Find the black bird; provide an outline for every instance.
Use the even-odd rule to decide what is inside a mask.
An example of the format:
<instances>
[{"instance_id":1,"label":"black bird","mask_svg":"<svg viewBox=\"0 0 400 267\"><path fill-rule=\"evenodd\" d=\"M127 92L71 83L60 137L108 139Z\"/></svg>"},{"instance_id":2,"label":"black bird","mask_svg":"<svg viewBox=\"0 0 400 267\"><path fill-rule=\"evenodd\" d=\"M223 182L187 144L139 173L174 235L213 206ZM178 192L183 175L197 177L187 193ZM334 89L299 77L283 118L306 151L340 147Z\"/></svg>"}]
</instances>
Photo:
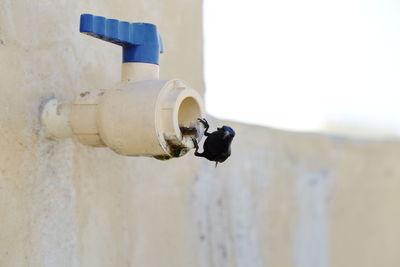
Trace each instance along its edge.
<instances>
[{"instance_id":1,"label":"black bird","mask_svg":"<svg viewBox=\"0 0 400 267\"><path fill-rule=\"evenodd\" d=\"M223 126L222 128L217 128L217 130L211 133L207 132L209 125L206 119L198 119L205 127L204 135L207 136L203 146L203 152L201 153L198 152L199 147L196 139L192 138L195 148L195 156L203 157L211 161L215 161L216 165L225 161L231 154L231 148L230 150L231 143L235 135L235 131L231 127L227 126Z\"/></svg>"}]
</instances>

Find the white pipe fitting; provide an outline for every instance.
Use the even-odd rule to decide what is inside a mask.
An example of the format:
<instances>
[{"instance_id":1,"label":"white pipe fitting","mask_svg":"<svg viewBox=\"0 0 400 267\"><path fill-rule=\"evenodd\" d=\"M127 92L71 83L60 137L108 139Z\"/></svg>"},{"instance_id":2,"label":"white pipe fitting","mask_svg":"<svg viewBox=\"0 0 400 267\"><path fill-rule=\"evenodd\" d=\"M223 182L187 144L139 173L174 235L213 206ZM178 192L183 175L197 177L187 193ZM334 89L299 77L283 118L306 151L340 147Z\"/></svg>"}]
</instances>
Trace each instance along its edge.
<instances>
[{"instance_id":1,"label":"white pipe fitting","mask_svg":"<svg viewBox=\"0 0 400 267\"><path fill-rule=\"evenodd\" d=\"M54 99L49 100L45 105L42 112L42 123L48 135L54 138L63 138L73 135L80 142L85 145L101 147L107 146L119 154L129 156L147 156L159 159L166 159L183 156L193 147L192 136L200 142L203 132L202 124L197 121L198 118L205 118L205 112L202 97L193 89L189 87L182 81L177 79L167 80L158 80L159 65L143 63L124 63L122 69L122 81L109 90L85 92L80 94L73 105L68 108Z\"/></svg>"}]
</instances>

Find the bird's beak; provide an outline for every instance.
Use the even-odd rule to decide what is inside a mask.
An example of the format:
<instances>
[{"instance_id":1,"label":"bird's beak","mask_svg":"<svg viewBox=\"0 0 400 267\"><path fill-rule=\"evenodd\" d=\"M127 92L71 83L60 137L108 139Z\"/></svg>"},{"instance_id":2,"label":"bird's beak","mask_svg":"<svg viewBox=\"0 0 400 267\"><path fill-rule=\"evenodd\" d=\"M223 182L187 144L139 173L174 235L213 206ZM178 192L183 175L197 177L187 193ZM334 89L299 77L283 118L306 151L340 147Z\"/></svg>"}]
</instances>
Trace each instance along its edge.
<instances>
[{"instance_id":1,"label":"bird's beak","mask_svg":"<svg viewBox=\"0 0 400 267\"><path fill-rule=\"evenodd\" d=\"M224 139L230 135L230 132L229 131L225 131L224 134L223 139Z\"/></svg>"}]
</instances>

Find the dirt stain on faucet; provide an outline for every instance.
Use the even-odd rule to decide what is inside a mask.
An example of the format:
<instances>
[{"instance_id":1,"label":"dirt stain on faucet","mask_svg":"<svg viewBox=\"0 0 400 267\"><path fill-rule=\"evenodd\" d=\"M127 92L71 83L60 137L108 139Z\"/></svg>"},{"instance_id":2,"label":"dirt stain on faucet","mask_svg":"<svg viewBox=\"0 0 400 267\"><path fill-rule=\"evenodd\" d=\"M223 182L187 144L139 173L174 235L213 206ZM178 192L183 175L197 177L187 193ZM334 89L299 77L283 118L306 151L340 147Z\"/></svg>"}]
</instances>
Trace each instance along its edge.
<instances>
[{"instance_id":1,"label":"dirt stain on faucet","mask_svg":"<svg viewBox=\"0 0 400 267\"><path fill-rule=\"evenodd\" d=\"M198 131L196 127L188 127L180 126L180 130L182 134L182 135L187 136L198 137Z\"/></svg>"}]
</instances>

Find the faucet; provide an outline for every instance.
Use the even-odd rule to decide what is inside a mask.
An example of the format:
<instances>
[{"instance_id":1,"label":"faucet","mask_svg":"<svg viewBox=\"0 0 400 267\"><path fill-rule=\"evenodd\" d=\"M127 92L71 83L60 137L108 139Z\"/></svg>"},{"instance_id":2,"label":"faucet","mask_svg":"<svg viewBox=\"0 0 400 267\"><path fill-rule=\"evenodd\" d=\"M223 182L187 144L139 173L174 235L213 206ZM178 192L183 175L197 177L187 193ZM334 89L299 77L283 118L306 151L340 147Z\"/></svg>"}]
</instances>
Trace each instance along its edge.
<instances>
[{"instance_id":1,"label":"faucet","mask_svg":"<svg viewBox=\"0 0 400 267\"><path fill-rule=\"evenodd\" d=\"M163 50L162 40L154 24L144 23L132 23L83 13L80 18L80 32L93 37L121 46L123 50L121 80L111 88L106 90L86 91L81 92L73 103L68 104L56 98L49 99L43 106L41 114L41 121L46 134L53 139L73 138L82 144L94 147L108 147L120 155L131 156L145 156L163 160L183 156L194 147L193 137L199 142L203 136L204 128L197 118L205 118L205 112L203 100L198 92L179 79L159 80L159 57Z\"/></svg>"}]
</instances>

